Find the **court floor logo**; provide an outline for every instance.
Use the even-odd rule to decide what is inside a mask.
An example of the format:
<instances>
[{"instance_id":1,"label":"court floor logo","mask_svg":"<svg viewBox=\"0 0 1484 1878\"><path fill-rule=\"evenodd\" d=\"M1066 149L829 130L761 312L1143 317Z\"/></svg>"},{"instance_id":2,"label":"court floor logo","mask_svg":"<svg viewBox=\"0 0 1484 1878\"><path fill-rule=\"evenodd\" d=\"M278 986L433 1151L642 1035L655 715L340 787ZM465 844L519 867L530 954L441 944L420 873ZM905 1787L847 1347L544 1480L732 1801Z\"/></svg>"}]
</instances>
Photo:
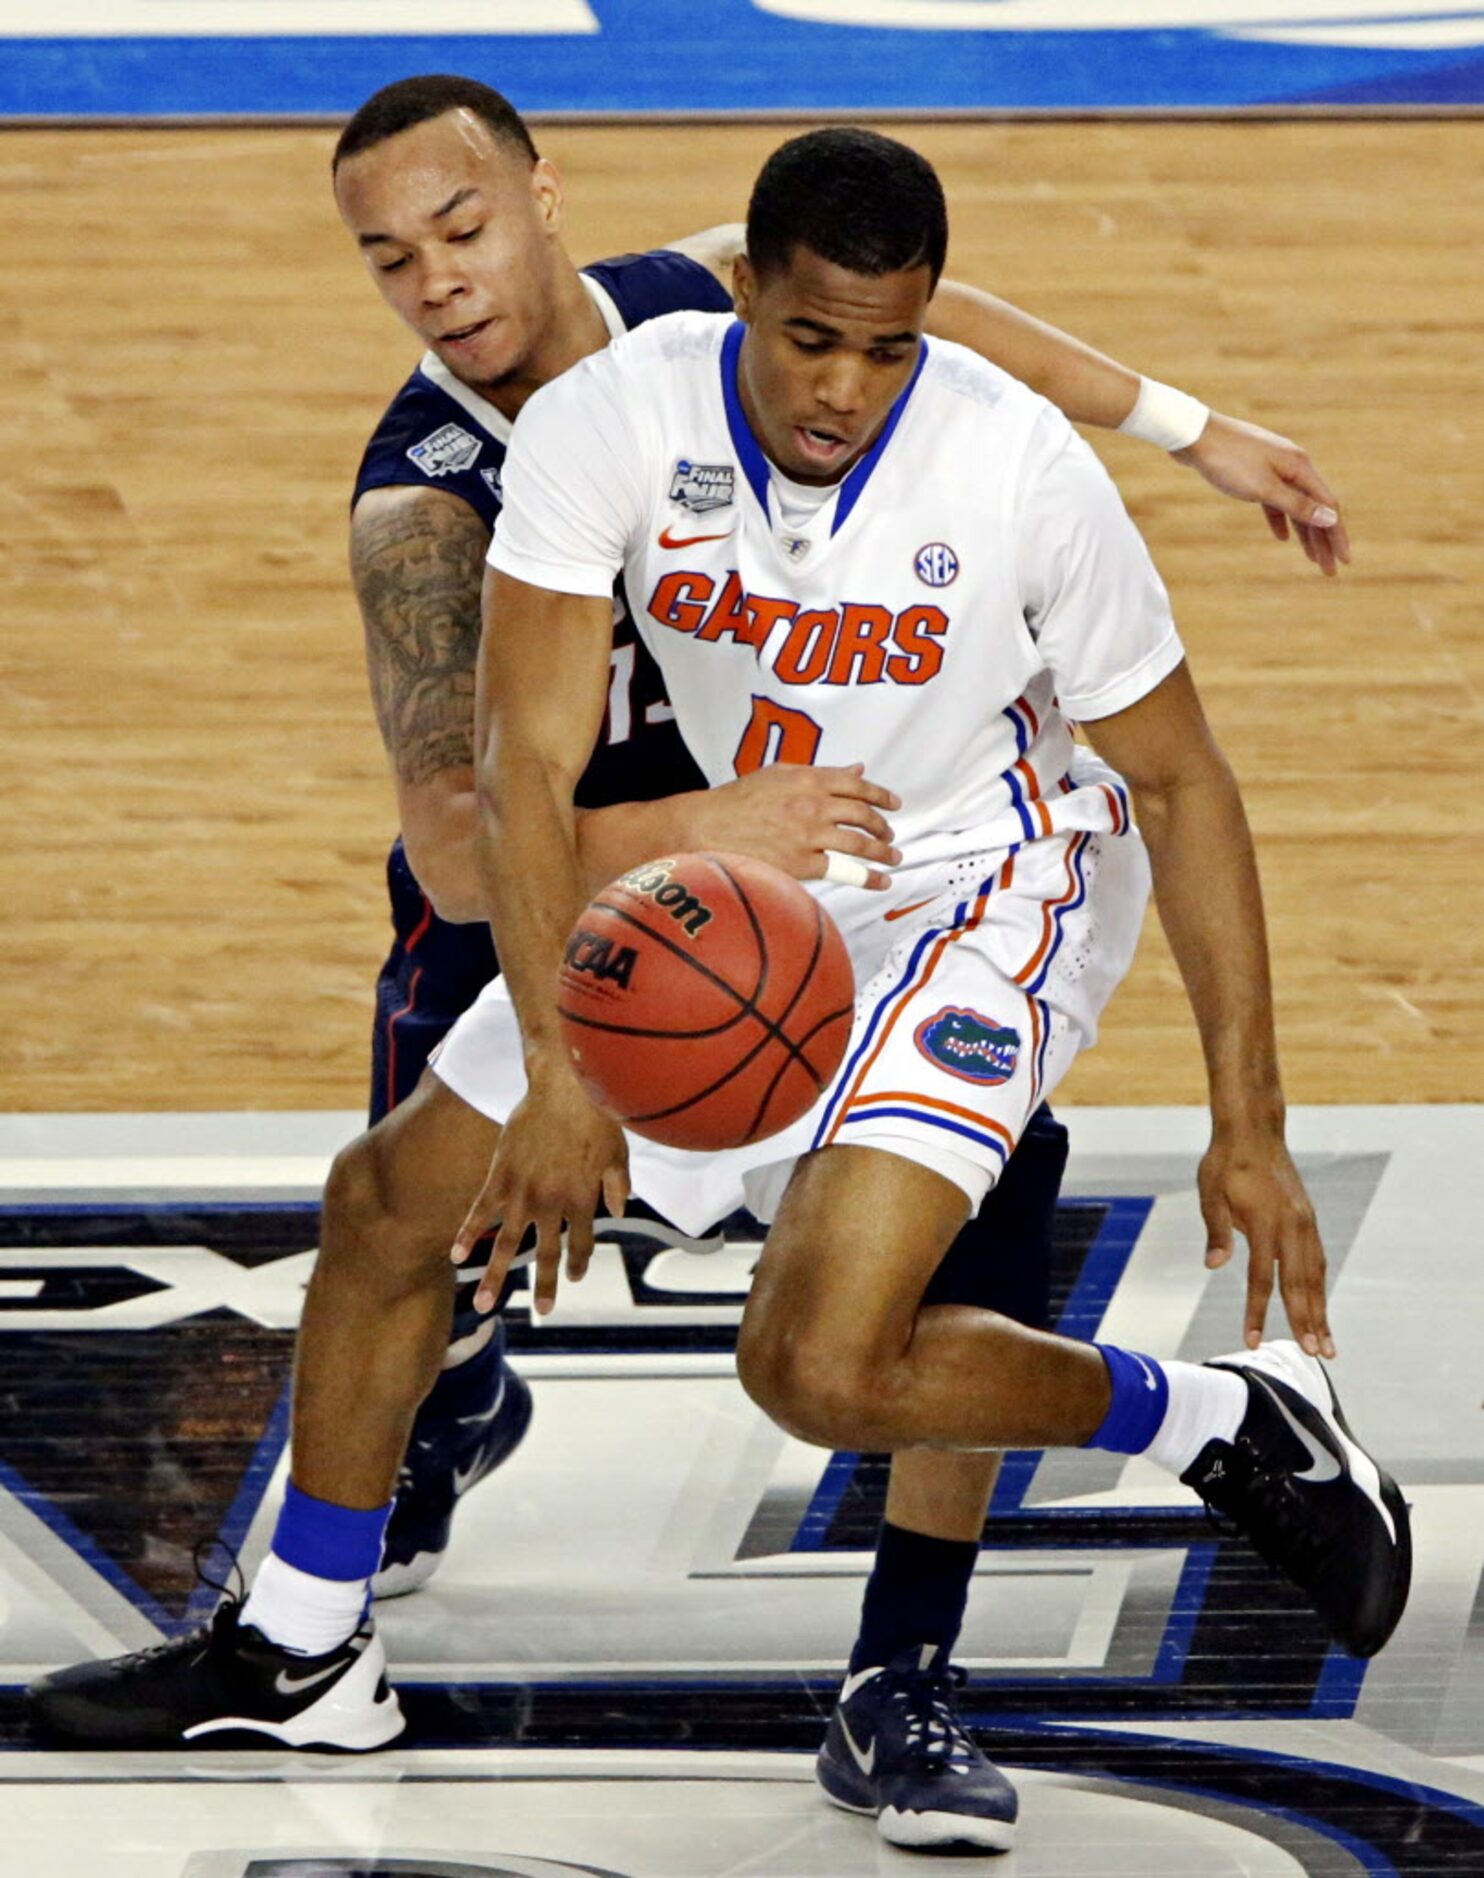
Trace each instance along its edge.
<instances>
[{"instance_id":1,"label":"court floor logo","mask_svg":"<svg viewBox=\"0 0 1484 1878\"><path fill-rule=\"evenodd\" d=\"M766 13L815 24L924 31L973 31L1019 33L1154 31L1170 29L1207 32L1221 37L1337 47L1423 50L1484 45L1484 13L1476 0L1449 0L1449 4L1407 7L1394 0L753 0Z\"/></svg>"}]
</instances>

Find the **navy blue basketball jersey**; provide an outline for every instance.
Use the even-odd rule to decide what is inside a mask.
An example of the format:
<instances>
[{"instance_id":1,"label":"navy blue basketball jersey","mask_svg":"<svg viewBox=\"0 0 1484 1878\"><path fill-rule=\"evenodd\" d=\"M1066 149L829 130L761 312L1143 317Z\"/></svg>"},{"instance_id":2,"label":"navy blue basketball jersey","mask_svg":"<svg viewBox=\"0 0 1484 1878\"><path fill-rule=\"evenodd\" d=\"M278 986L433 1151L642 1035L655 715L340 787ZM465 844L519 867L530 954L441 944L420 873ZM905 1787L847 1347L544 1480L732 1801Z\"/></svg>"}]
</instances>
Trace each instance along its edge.
<instances>
[{"instance_id":1,"label":"navy blue basketball jersey","mask_svg":"<svg viewBox=\"0 0 1484 1878\"><path fill-rule=\"evenodd\" d=\"M450 927L431 913L397 843L388 868L395 939L379 981L373 1049L372 1121L410 1093L433 1046L496 969L488 932L483 925ZM368 443L356 478L353 502L368 490L391 486L432 487L465 500L492 533L502 500L501 474L513 423L428 352L394 397ZM636 634L621 590L616 590L608 708L598 744L575 794L582 808L656 798L706 786L679 734L657 667ZM683 310L730 311L731 297L707 268L670 249L598 261L581 274L612 338L661 314Z\"/></svg>"}]
</instances>

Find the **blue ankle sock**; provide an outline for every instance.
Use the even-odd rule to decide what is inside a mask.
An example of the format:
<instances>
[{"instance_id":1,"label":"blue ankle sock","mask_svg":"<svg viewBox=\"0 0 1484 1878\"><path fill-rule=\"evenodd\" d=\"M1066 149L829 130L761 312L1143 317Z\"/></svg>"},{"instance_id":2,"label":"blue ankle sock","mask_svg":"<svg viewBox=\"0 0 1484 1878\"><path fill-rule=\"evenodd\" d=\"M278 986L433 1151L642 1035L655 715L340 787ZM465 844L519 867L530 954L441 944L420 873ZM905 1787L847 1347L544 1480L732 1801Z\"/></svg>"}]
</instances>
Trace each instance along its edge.
<instances>
[{"instance_id":1,"label":"blue ankle sock","mask_svg":"<svg viewBox=\"0 0 1484 1878\"><path fill-rule=\"evenodd\" d=\"M921 1534L883 1522L874 1564L865 1592L860 1631L849 1662L849 1674L886 1663L905 1648L927 1644L941 1646L946 1656L956 1644L962 1624L971 1580L980 1549L977 1541L946 1540Z\"/></svg>"},{"instance_id":2,"label":"blue ankle sock","mask_svg":"<svg viewBox=\"0 0 1484 1878\"><path fill-rule=\"evenodd\" d=\"M378 1509L360 1510L343 1507L310 1496L289 1482L274 1534L271 1551L283 1562L313 1576L336 1581L369 1580L377 1570L392 1502Z\"/></svg>"},{"instance_id":3,"label":"blue ankle sock","mask_svg":"<svg viewBox=\"0 0 1484 1878\"><path fill-rule=\"evenodd\" d=\"M1107 1366L1112 1390L1110 1406L1102 1423L1086 1445L1125 1454L1141 1454L1149 1447L1164 1420L1169 1398L1169 1382L1159 1362L1113 1345L1094 1345Z\"/></svg>"}]
</instances>

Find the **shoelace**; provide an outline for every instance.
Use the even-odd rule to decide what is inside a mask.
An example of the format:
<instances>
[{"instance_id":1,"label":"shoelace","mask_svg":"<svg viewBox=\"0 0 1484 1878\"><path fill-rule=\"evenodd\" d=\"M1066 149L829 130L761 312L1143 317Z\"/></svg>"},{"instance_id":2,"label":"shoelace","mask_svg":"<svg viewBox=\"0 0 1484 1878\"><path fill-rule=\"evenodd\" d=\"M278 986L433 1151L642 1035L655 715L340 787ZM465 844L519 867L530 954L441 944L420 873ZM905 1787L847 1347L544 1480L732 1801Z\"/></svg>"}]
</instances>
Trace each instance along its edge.
<instances>
[{"instance_id":1,"label":"shoelace","mask_svg":"<svg viewBox=\"0 0 1484 1878\"><path fill-rule=\"evenodd\" d=\"M891 1700L909 1710L905 1738L907 1751L934 1771L968 1773L978 1760L978 1752L951 1706L950 1692L964 1686L967 1672L955 1664L944 1669L906 1676L892 1693Z\"/></svg>"},{"instance_id":2,"label":"shoelace","mask_svg":"<svg viewBox=\"0 0 1484 1878\"><path fill-rule=\"evenodd\" d=\"M195 1542L192 1552L192 1562L197 1582L222 1594L221 1601L204 1626L196 1626L184 1634L128 1654L119 1661L129 1666L158 1661L174 1656L204 1653L223 1623L233 1621L231 1614L240 1608L246 1597L246 1581L236 1554L223 1540L213 1537ZM225 1580L217 1579L207 1570L205 1561L212 1556L213 1550L219 1550L230 1561L230 1569Z\"/></svg>"},{"instance_id":3,"label":"shoelace","mask_svg":"<svg viewBox=\"0 0 1484 1878\"><path fill-rule=\"evenodd\" d=\"M237 1553L218 1536L195 1541L192 1553L192 1562L198 1583L221 1593L224 1600L234 1604L240 1604L245 1601L247 1586ZM215 1579L207 1570L204 1562L214 1551L224 1554L230 1564L226 1580Z\"/></svg>"}]
</instances>

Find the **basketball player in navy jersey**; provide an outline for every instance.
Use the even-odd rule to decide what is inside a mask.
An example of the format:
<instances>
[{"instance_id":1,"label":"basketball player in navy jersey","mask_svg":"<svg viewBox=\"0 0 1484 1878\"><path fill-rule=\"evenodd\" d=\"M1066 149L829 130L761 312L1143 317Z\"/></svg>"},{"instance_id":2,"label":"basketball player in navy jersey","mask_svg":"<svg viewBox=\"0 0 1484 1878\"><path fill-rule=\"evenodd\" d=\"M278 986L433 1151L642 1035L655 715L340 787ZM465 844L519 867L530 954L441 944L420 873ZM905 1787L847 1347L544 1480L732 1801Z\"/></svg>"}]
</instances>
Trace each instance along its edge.
<instances>
[{"instance_id":1,"label":"basketball player in navy jersey","mask_svg":"<svg viewBox=\"0 0 1484 1878\"><path fill-rule=\"evenodd\" d=\"M665 311L727 309L726 267L735 243L729 230L575 272L560 246L560 185L504 99L469 80L409 80L376 94L348 125L337 151L337 197L380 288L430 349L374 432L357 480L351 546L378 718L393 763L403 834L388 863L396 937L378 988L371 1117L375 1123L410 1093L431 1050L496 969L474 866L472 698L484 555L500 504L500 469L513 420L528 393L621 331ZM607 724L578 796L595 882L653 850L723 846L748 850L805 878L823 872L830 852L868 867L890 864L889 797L851 770L775 769L708 792L677 734L656 672L618 598ZM1221 490L1263 504L1276 533L1290 520L1306 553L1327 573L1349 553L1331 496L1304 453L1286 440L1205 411L972 290L943 288L936 323L1049 393L1081 421L1130 427L1175 446ZM909 1684L914 1714L942 1703L995 1467L995 1457L925 1452L898 1457L851 1671L882 1663L930 1662ZM438 1566L457 1497L515 1450L531 1414L529 1390L506 1364L499 1321L457 1308L444 1366L414 1420L374 1588L381 1596L414 1589ZM1043 1113L938 1275L934 1301L984 1304L1034 1324L1044 1318L1051 1224L1066 1149L1064 1131ZM1007 1784L954 1728L960 1838L1003 1825ZM123 1731L63 1698L47 1719L85 1737L173 1742L191 1721L174 1701ZM341 1639L275 1621L254 1593L267 1638L298 1653L318 1654ZM366 1747L309 1722L307 1700L264 1731Z\"/></svg>"}]
</instances>

